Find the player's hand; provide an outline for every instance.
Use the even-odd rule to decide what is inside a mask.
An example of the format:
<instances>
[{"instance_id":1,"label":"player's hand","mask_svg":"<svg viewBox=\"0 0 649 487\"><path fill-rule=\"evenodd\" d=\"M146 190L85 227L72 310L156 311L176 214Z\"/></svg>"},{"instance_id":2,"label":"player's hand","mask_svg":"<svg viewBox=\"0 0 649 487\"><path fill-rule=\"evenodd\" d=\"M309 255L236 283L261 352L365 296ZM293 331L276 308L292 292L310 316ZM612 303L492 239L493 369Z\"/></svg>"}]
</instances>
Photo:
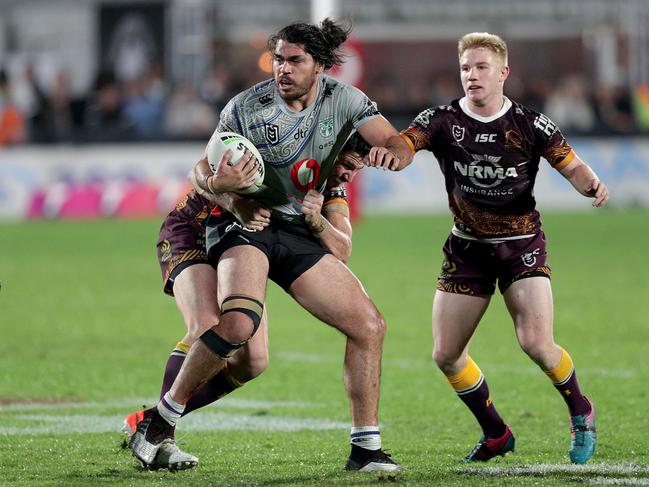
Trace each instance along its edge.
<instances>
[{"instance_id":1,"label":"player's hand","mask_svg":"<svg viewBox=\"0 0 649 487\"><path fill-rule=\"evenodd\" d=\"M324 194L314 190L309 190L304 197L302 204L301 210L305 217L305 221L308 227L315 232L319 230L322 225L322 218L321 211L324 200Z\"/></svg>"},{"instance_id":2,"label":"player's hand","mask_svg":"<svg viewBox=\"0 0 649 487\"><path fill-rule=\"evenodd\" d=\"M217 170L213 175L208 177L206 181L208 189L213 193L219 193L237 191L248 187L254 184L259 163L256 158L250 151L246 150L240 161L235 165L231 164L232 150L227 150L223 155L217 166Z\"/></svg>"},{"instance_id":3,"label":"player's hand","mask_svg":"<svg viewBox=\"0 0 649 487\"><path fill-rule=\"evenodd\" d=\"M399 169L400 164L400 159L390 150L384 147L372 147L363 160L363 163L368 166L394 171Z\"/></svg>"},{"instance_id":4,"label":"player's hand","mask_svg":"<svg viewBox=\"0 0 649 487\"><path fill-rule=\"evenodd\" d=\"M587 194L595 199L592 204L593 207L602 207L607 203L609 198L609 194L607 186L601 181L597 179L593 179L585 190Z\"/></svg>"},{"instance_id":5,"label":"player's hand","mask_svg":"<svg viewBox=\"0 0 649 487\"><path fill-rule=\"evenodd\" d=\"M242 198L233 201L231 211L239 221L243 227L251 230L260 231L267 227L270 223L271 212L269 209L262 206L255 200Z\"/></svg>"}]
</instances>

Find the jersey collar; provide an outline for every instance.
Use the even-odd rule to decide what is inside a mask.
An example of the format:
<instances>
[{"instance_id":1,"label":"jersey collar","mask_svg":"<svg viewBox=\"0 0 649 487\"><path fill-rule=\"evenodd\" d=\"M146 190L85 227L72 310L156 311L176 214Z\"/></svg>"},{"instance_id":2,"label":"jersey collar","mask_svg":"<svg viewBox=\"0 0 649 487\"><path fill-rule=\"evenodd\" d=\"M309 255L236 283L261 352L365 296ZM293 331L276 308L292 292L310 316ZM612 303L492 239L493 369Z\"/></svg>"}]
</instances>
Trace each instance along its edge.
<instances>
[{"instance_id":1,"label":"jersey collar","mask_svg":"<svg viewBox=\"0 0 649 487\"><path fill-rule=\"evenodd\" d=\"M504 96L504 103L502 108L495 114L489 117L485 117L474 113L469 109L467 102L466 96L459 100L459 105L463 112L468 116L474 119L485 123L493 121L501 117L511 108L512 104L511 100Z\"/></svg>"}]
</instances>

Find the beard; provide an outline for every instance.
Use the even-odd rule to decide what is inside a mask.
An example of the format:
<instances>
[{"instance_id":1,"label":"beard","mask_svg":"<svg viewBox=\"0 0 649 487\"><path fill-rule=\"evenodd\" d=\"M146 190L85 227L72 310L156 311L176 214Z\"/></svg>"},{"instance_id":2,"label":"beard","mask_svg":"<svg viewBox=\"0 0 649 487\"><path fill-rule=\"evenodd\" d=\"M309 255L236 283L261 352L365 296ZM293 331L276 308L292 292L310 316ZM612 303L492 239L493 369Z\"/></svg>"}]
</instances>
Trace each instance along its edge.
<instances>
[{"instance_id":1,"label":"beard","mask_svg":"<svg viewBox=\"0 0 649 487\"><path fill-rule=\"evenodd\" d=\"M279 78L275 79L279 94L282 99L286 101L291 101L298 100L304 97L309 93L316 81L316 75L314 75L300 83L294 82L290 86L288 91L284 90L279 83Z\"/></svg>"}]
</instances>

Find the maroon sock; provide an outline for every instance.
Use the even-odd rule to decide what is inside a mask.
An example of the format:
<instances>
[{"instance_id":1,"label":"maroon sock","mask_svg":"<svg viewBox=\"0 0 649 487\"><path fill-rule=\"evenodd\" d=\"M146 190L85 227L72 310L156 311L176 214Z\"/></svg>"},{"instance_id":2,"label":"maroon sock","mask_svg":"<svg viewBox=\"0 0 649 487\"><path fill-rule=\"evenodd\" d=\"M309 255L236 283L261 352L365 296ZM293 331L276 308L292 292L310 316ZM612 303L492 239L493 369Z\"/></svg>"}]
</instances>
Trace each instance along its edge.
<instances>
[{"instance_id":1,"label":"maroon sock","mask_svg":"<svg viewBox=\"0 0 649 487\"><path fill-rule=\"evenodd\" d=\"M458 394L460 398L467 406L475 417L483 431L485 436L492 438L499 438L506 432L505 424L492 402L486 379L483 378L479 386L471 391Z\"/></svg>"},{"instance_id":2,"label":"maroon sock","mask_svg":"<svg viewBox=\"0 0 649 487\"><path fill-rule=\"evenodd\" d=\"M186 357L186 353L178 348L175 348L171 353L166 364L160 395L161 400L165 393L169 391L173 383L179 372Z\"/></svg>"},{"instance_id":3,"label":"maroon sock","mask_svg":"<svg viewBox=\"0 0 649 487\"><path fill-rule=\"evenodd\" d=\"M571 416L580 415L585 415L589 413L591 408L590 404L583 394L581 393L575 371L573 370L569 377L563 382L559 384L553 384L554 386L560 393L567 405Z\"/></svg>"},{"instance_id":4,"label":"maroon sock","mask_svg":"<svg viewBox=\"0 0 649 487\"><path fill-rule=\"evenodd\" d=\"M226 365L222 370L217 373L214 377L200 387L193 393L184 410L183 416L194 410L198 409L212 403L241 386L235 379L231 377ZM171 353L167 362L164 374L160 397L162 399L165 393L169 391L173 383L179 372L186 357L186 353L177 347Z\"/></svg>"},{"instance_id":5,"label":"maroon sock","mask_svg":"<svg viewBox=\"0 0 649 487\"><path fill-rule=\"evenodd\" d=\"M194 392L186 405L183 416L194 410L198 409L214 402L236 389L238 386L234 385L232 381L228 379L227 365L211 379Z\"/></svg>"}]
</instances>

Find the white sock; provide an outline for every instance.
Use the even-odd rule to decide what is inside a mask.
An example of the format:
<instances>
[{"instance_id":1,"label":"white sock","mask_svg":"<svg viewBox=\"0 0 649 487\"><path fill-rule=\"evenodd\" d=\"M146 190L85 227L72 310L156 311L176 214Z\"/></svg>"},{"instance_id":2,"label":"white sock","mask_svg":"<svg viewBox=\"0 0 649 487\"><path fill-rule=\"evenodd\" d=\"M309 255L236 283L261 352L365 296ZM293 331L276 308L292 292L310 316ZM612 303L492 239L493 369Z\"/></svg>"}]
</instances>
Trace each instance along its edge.
<instances>
[{"instance_id":1,"label":"white sock","mask_svg":"<svg viewBox=\"0 0 649 487\"><path fill-rule=\"evenodd\" d=\"M370 450L377 450L381 448L381 440L380 431L378 426L363 426L359 427L351 427L351 444Z\"/></svg>"},{"instance_id":2,"label":"white sock","mask_svg":"<svg viewBox=\"0 0 649 487\"><path fill-rule=\"evenodd\" d=\"M160 401L157 406L158 412L170 425L175 426L177 421L181 416L184 411L185 406L180 404L173 400L173 399L168 391Z\"/></svg>"}]
</instances>

